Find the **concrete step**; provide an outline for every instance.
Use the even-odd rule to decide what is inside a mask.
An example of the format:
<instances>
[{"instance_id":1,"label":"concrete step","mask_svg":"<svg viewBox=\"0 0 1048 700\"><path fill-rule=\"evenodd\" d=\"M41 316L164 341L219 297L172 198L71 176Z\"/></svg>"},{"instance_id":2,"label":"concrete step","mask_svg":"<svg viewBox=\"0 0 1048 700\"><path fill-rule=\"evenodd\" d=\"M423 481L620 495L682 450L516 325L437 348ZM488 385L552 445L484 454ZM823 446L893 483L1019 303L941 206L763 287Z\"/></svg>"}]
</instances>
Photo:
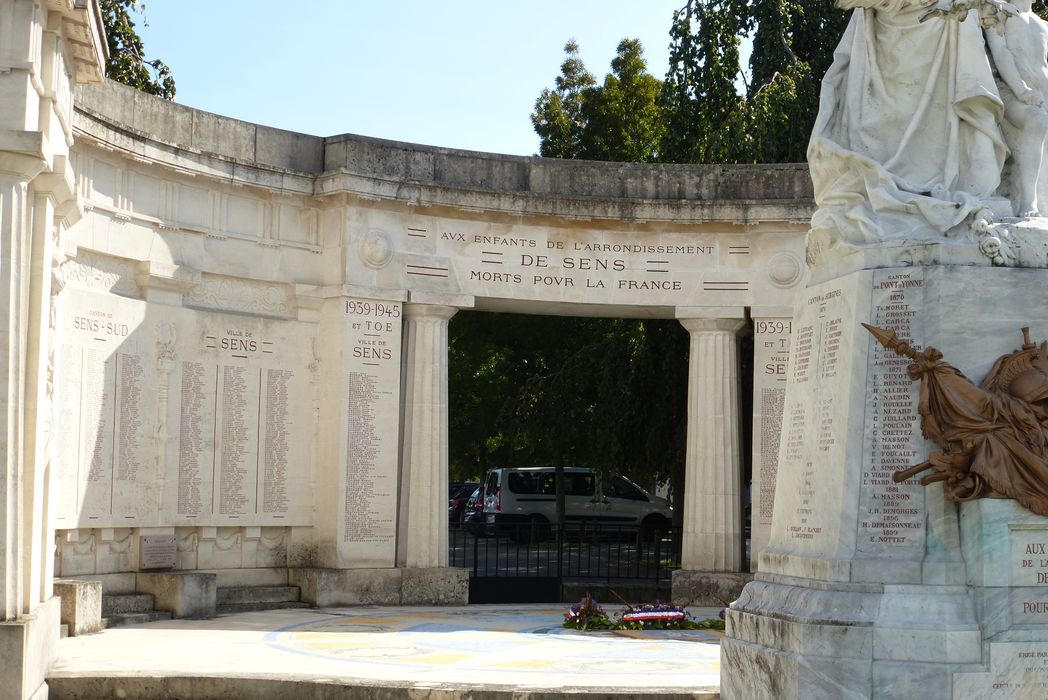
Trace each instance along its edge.
<instances>
[{"instance_id":1,"label":"concrete step","mask_svg":"<svg viewBox=\"0 0 1048 700\"><path fill-rule=\"evenodd\" d=\"M216 600L217 606L230 605L257 604L270 604L292 602L298 602L300 598L300 589L296 586L238 586L234 587L218 587Z\"/></svg>"},{"instance_id":2,"label":"concrete step","mask_svg":"<svg viewBox=\"0 0 1048 700\"><path fill-rule=\"evenodd\" d=\"M102 616L107 617L120 614L140 613L152 611L154 607L154 597L149 594L120 594L116 595L102 595Z\"/></svg>"},{"instance_id":3,"label":"concrete step","mask_svg":"<svg viewBox=\"0 0 1048 700\"><path fill-rule=\"evenodd\" d=\"M268 610L285 609L307 609L311 607L309 604L296 601L284 601L280 602L262 602L231 604L216 604L216 614L220 615Z\"/></svg>"},{"instance_id":4,"label":"concrete step","mask_svg":"<svg viewBox=\"0 0 1048 700\"><path fill-rule=\"evenodd\" d=\"M103 627L110 628L131 625L143 624L156 621L173 619L171 613L167 612L153 611L146 612L118 613L103 618Z\"/></svg>"}]
</instances>

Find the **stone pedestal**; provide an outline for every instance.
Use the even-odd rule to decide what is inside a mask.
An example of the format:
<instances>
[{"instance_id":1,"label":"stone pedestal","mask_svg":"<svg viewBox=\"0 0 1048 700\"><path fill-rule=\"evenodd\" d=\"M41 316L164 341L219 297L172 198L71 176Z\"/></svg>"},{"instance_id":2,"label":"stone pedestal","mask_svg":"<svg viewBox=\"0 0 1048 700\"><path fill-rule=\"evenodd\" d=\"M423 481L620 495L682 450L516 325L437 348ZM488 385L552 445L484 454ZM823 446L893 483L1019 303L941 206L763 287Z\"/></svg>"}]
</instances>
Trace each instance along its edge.
<instances>
[{"instance_id":1,"label":"stone pedestal","mask_svg":"<svg viewBox=\"0 0 1048 700\"><path fill-rule=\"evenodd\" d=\"M150 573L138 573L136 580L137 592L154 595L156 609L172 613L175 618L197 618L204 619L214 617L216 609L217 591L217 575L210 573Z\"/></svg>"},{"instance_id":2,"label":"stone pedestal","mask_svg":"<svg viewBox=\"0 0 1048 700\"><path fill-rule=\"evenodd\" d=\"M100 632L103 628L101 615L103 587L101 581L65 579L54 583L55 594L61 601L61 623L67 626L69 637Z\"/></svg>"},{"instance_id":3,"label":"stone pedestal","mask_svg":"<svg viewBox=\"0 0 1048 700\"><path fill-rule=\"evenodd\" d=\"M893 483L891 473L924 460L937 446L921 438L918 415L919 386L905 375L909 361L881 348L859 323L891 329L917 347L932 345L943 352L946 360L978 384L997 358L1022 346L1021 326L1029 326L1036 340L1048 336L1048 272L970 267L912 267L854 273L810 288L800 300L795 313L773 524L769 545L760 555L759 571L727 613L727 637L722 645L722 696L727 699L812 699L921 697L930 700L989 697L995 682L1015 682L1016 674L1044 674L1039 654L1048 652L1048 627L1041 627L1038 602L1048 602L1048 574L1040 584L1033 553L1048 543L1042 536L1048 521L1004 500L958 504L945 502L940 484Z\"/></svg>"}]
</instances>

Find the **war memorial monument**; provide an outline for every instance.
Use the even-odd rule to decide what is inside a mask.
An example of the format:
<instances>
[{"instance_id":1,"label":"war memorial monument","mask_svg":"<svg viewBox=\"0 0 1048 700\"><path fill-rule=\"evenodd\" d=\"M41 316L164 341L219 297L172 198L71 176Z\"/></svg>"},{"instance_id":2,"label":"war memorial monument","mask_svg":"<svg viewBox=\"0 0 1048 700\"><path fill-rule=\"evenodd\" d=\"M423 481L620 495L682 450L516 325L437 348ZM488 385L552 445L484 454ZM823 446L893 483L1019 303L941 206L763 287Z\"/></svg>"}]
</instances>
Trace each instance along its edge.
<instances>
[{"instance_id":1,"label":"war memorial monument","mask_svg":"<svg viewBox=\"0 0 1048 700\"><path fill-rule=\"evenodd\" d=\"M674 576L674 596L686 600L697 585L736 589L744 581L738 336L753 332L753 579L730 608L722 655L724 698L1028 698L1048 696L1048 345L1048 219L1041 218L1048 178L1039 178L1048 123L1048 36L1025 1L843 0L855 13L826 80L808 166L650 166L499 156L352 136L316 137L245 123L157 99L103 79L105 45L95 0L0 0L0 453L0 700L44 697L63 622L76 634L79 595L147 592L176 617L213 615L217 590L233 586L293 585L315 606L464 604L468 572L447 566L447 330L458 310L680 320L691 336L682 570Z\"/></svg>"},{"instance_id":2,"label":"war memorial monument","mask_svg":"<svg viewBox=\"0 0 1048 700\"><path fill-rule=\"evenodd\" d=\"M1031 12L1030 3L869 1L841 2L856 9L822 87L819 118L808 150L817 208L806 243L811 282L796 302L771 542L761 553L756 578L731 607L722 656L723 698L1031 698L1048 696L1048 556L1048 452L1046 448L1048 369L1045 276L1048 224L1037 208L1048 203L1040 173L1048 115L1048 27Z\"/></svg>"}]
</instances>

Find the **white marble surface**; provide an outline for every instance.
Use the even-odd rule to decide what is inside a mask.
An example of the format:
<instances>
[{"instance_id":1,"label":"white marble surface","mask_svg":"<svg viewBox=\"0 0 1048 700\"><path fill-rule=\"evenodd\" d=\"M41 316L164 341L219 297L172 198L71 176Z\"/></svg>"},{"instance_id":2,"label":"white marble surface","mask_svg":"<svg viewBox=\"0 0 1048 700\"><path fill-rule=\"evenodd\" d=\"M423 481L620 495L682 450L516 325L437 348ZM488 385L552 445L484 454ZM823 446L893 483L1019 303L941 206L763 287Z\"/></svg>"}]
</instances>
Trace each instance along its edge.
<instances>
[{"instance_id":1,"label":"white marble surface","mask_svg":"<svg viewBox=\"0 0 1048 700\"><path fill-rule=\"evenodd\" d=\"M916 386L898 377L906 368L893 362L857 324L865 321L896 330L919 346L932 345L969 378L979 383L996 359L1022 345L1021 326L1029 325L1035 341L1048 335L1048 300L1043 271L978 267L897 268L860 273L809 289L796 314L784 429L788 431L792 410L802 409L794 452L784 437L771 542L761 555L761 568L728 613L728 637L723 644L724 698L903 697L967 698L984 682L1000 698L1029 697L1016 692L1014 664L989 672L989 650L1005 643L1048 643L1048 575L1043 575L1041 548L1048 550L1048 519L1027 512L1011 500L988 499L962 504L946 503L938 486L893 485L889 472L921 461L934 446L916 436ZM821 443L839 451L817 460L821 425L808 419L809 408L829 394L841 402L830 423L831 435L847 444ZM828 339L843 317L845 361L836 368L850 375L846 382L827 374ZM795 538L811 523L838 528L832 537ZM797 330L812 326L810 346ZM907 531L901 542L887 530ZM805 497L818 506L806 513Z\"/></svg>"}]
</instances>

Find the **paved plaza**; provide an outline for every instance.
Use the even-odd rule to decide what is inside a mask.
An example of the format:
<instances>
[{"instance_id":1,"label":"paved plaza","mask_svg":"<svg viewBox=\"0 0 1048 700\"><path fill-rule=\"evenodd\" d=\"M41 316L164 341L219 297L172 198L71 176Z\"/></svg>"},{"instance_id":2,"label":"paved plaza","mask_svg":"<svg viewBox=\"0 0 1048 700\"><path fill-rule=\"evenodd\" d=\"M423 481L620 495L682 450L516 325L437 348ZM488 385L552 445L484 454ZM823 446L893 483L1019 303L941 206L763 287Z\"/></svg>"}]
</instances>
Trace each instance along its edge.
<instances>
[{"instance_id":1,"label":"paved plaza","mask_svg":"<svg viewBox=\"0 0 1048 700\"><path fill-rule=\"evenodd\" d=\"M229 697L238 688L243 697L338 697L354 689L362 697L394 697L428 690L449 698L459 691L513 693L513 697L569 691L619 697L646 695L710 698L718 697L720 631L666 631L578 632L562 628L563 606L501 605L442 608L401 608L379 607L269 611L222 616L208 620L175 620L113 629L97 634L61 640L58 661L50 678L53 698L120 697ZM693 609L696 618L717 616L718 608ZM318 695L318 686L332 695Z\"/></svg>"}]
</instances>

